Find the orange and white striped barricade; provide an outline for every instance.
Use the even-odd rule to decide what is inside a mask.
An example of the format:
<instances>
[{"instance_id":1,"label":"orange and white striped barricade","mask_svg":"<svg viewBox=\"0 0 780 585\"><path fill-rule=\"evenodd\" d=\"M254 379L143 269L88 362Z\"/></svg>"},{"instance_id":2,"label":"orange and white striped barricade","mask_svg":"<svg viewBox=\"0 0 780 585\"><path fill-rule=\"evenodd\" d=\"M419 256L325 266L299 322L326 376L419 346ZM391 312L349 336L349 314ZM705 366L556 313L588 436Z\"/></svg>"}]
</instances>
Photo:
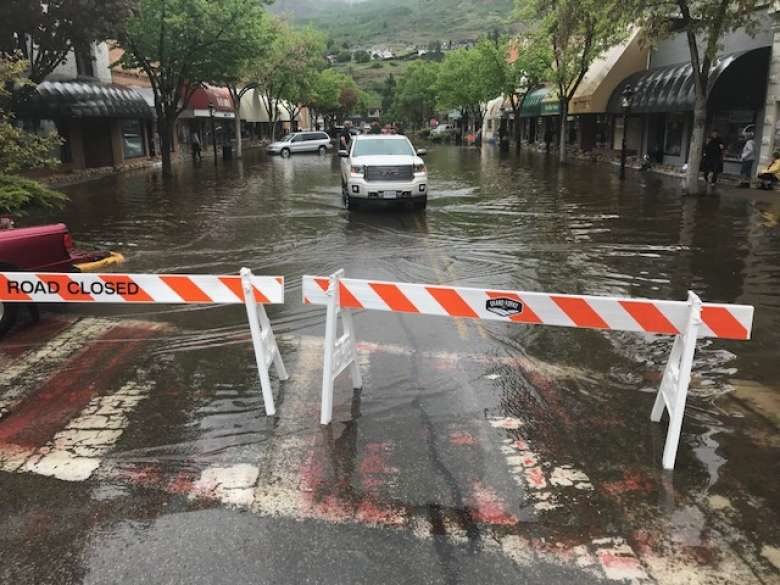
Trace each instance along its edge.
<instances>
[{"instance_id":1,"label":"orange and white striped barricade","mask_svg":"<svg viewBox=\"0 0 780 585\"><path fill-rule=\"evenodd\" d=\"M0 272L0 302L158 304L245 304L247 313L266 412L269 417L276 413L269 374L270 364L274 364L280 381L288 378L264 304L284 304L284 277L255 276L245 267L238 276L198 275L49 273Z\"/></svg>"},{"instance_id":2,"label":"orange and white striped barricade","mask_svg":"<svg viewBox=\"0 0 780 585\"><path fill-rule=\"evenodd\" d=\"M351 368L353 385L358 389L362 384L356 360L355 335L351 312L355 310L373 310L487 320L510 323L635 332L676 336L651 415L651 421L659 422L664 411L668 410L670 420L663 457L663 468L673 469L681 430L697 339L712 338L747 340L751 337L754 307L741 305L705 304L691 291L686 302L627 298L539 293L348 279L340 271L329 277L303 276L303 303L327 306L321 417L321 424L329 424L332 418L334 380L344 369ZM343 319L343 336L336 338L338 315Z\"/></svg>"}]
</instances>

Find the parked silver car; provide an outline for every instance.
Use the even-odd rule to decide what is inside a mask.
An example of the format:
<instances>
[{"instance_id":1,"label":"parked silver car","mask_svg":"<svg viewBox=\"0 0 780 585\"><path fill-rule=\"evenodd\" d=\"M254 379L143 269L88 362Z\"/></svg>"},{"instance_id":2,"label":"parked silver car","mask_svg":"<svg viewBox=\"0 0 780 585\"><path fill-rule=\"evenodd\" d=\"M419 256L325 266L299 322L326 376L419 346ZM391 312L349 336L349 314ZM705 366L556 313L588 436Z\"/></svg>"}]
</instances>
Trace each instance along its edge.
<instances>
[{"instance_id":1,"label":"parked silver car","mask_svg":"<svg viewBox=\"0 0 780 585\"><path fill-rule=\"evenodd\" d=\"M306 152L318 152L322 155L332 148L329 135L324 132L297 132L288 135L282 139L269 145L267 149L269 153L287 156L294 154Z\"/></svg>"}]
</instances>

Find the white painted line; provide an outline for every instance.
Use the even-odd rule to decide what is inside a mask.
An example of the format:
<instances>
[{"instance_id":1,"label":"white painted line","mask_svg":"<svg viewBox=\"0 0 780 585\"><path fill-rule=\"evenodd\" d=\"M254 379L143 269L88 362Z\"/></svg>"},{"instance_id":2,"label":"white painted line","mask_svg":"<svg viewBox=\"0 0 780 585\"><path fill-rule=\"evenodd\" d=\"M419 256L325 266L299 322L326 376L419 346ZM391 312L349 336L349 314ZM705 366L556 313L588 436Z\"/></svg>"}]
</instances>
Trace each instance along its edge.
<instances>
[{"instance_id":1,"label":"white painted line","mask_svg":"<svg viewBox=\"0 0 780 585\"><path fill-rule=\"evenodd\" d=\"M87 405L64 429L56 434L47 444L36 450L27 453L22 465L13 466L13 461L8 463L0 461L1 468L5 471L14 471L22 473L32 473L53 477L65 481L77 482L88 480L101 464L104 457L112 450L123 434L129 423L129 416L139 403L148 397L152 389L153 385L145 380L143 373L139 371L139 379L127 383L118 391L111 395L94 397Z\"/></svg>"}]
</instances>

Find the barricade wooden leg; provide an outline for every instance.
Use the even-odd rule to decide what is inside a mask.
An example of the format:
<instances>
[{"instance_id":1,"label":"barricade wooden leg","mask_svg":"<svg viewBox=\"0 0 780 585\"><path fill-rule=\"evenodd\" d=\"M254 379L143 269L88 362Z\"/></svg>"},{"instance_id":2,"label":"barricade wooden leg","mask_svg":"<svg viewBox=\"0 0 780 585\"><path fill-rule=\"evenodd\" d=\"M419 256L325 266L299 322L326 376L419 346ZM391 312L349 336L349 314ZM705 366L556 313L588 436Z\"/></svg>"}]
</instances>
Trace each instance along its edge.
<instances>
[{"instance_id":1,"label":"barricade wooden leg","mask_svg":"<svg viewBox=\"0 0 780 585\"><path fill-rule=\"evenodd\" d=\"M689 291L688 301L690 306L690 313L686 329L683 333L675 342L667 369L651 417L655 421L659 421L665 404L669 414L669 424L662 462L664 468L670 471L674 468L681 432L691 375L692 368L701 320L701 309L702 303L698 296Z\"/></svg>"},{"instance_id":2,"label":"barricade wooden leg","mask_svg":"<svg viewBox=\"0 0 780 585\"><path fill-rule=\"evenodd\" d=\"M342 310L342 317L345 336L345 342L349 345L348 349L350 357L350 368L352 381L354 389L361 389L363 386L362 378L359 367L353 316L351 310Z\"/></svg>"},{"instance_id":3,"label":"barricade wooden leg","mask_svg":"<svg viewBox=\"0 0 780 585\"><path fill-rule=\"evenodd\" d=\"M323 378L321 404L321 425L329 425L332 419L335 374L334 370L338 323L338 316L340 309L339 287L338 278L343 275L343 270L330 277L328 292L328 301L326 317L326 325L323 370Z\"/></svg>"},{"instance_id":4,"label":"barricade wooden leg","mask_svg":"<svg viewBox=\"0 0 780 585\"><path fill-rule=\"evenodd\" d=\"M268 371L271 363L276 363L280 379L287 379L287 373L281 360L271 326L264 308L256 303L252 281L252 273L248 268L241 269L242 284L247 314L264 403L267 416L274 416L276 412L270 378Z\"/></svg>"}]
</instances>

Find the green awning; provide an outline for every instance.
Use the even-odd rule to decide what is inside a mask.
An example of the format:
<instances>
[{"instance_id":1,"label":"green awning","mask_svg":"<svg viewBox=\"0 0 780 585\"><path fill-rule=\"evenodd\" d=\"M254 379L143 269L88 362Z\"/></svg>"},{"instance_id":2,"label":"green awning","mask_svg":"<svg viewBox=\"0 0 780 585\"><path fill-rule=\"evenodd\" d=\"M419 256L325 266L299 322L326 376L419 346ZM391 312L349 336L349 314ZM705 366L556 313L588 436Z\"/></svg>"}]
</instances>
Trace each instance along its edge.
<instances>
[{"instance_id":1,"label":"green awning","mask_svg":"<svg viewBox=\"0 0 780 585\"><path fill-rule=\"evenodd\" d=\"M529 93L522 102L520 117L536 117L542 115L542 103L545 98L550 93L551 89L549 88L540 88Z\"/></svg>"}]
</instances>

